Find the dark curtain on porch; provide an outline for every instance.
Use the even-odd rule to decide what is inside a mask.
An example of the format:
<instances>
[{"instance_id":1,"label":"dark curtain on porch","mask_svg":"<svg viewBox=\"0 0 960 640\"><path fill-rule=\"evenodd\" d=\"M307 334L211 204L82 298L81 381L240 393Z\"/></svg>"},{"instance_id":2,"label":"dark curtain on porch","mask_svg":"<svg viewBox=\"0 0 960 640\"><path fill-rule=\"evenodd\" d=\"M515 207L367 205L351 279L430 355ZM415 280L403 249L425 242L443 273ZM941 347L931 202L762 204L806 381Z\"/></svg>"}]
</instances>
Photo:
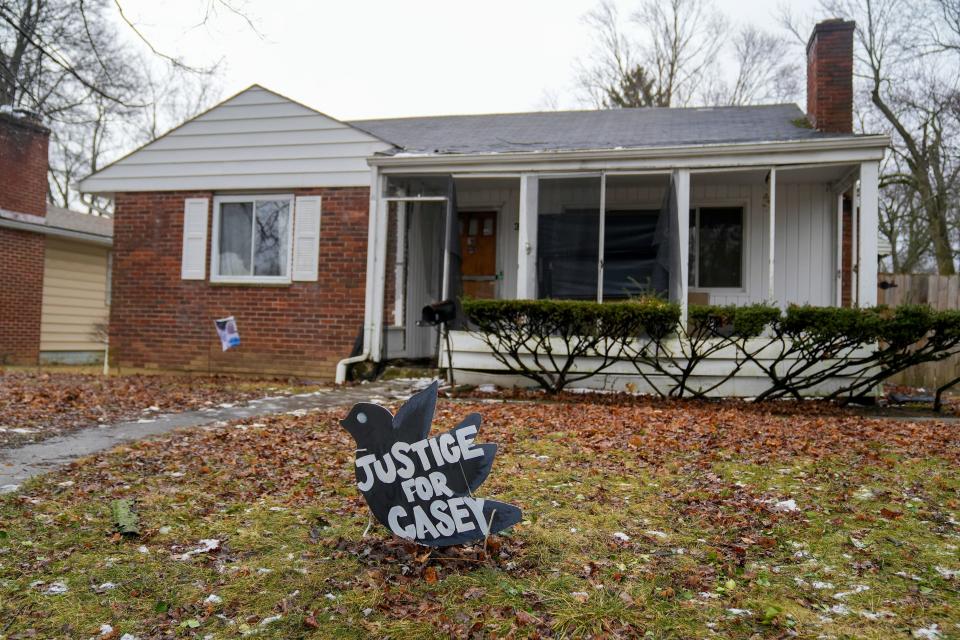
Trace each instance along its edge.
<instances>
[{"instance_id":1,"label":"dark curtain on porch","mask_svg":"<svg viewBox=\"0 0 960 640\"><path fill-rule=\"evenodd\" d=\"M449 325L451 329L462 329L465 325L465 320L459 300L462 295L462 257L460 244L459 217L457 207L456 184L452 174L448 177L447 194L447 206L445 218L445 245L448 262L447 268L448 272L447 289L444 293L446 299L456 301L457 309L457 316L455 321Z\"/></svg>"},{"instance_id":2,"label":"dark curtain on porch","mask_svg":"<svg viewBox=\"0 0 960 640\"><path fill-rule=\"evenodd\" d=\"M660 210L654 237L654 244L656 251L656 257L651 281L655 291L661 294L669 292L670 250L670 228L677 216L675 190L672 176L671 176Z\"/></svg>"}]
</instances>

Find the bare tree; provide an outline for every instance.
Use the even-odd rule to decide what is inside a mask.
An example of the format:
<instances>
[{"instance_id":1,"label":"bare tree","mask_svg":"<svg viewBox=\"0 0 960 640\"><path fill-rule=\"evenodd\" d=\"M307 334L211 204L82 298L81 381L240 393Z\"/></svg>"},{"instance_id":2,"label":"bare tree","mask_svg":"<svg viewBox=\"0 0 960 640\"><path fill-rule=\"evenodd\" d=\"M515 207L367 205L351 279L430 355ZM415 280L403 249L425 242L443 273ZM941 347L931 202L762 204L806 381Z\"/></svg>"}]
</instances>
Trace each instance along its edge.
<instances>
[{"instance_id":1,"label":"bare tree","mask_svg":"<svg viewBox=\"0 0 960 640\"><path fill-rule=\"evenodd\" d=\"M216 65L192 66L156 47L123 10L119 0L0 0L0 109L20 109L38 114L51 129L49 200L62 206L83 205L91 212L108 213L109 202L79 195L73 188L78 179L104 166L105 159L115 155L132 141L145 141L179 119L184 107L192 109L206 104L214 95ZM227 0L205 0L199 4L201 24L220 10L250 20ZM119 31L124 22L144 47L131 46Z\"/></svg>"},{"instance_id":2,"label":"bare tree","mask_svg":"<svg viewBox=\"0 0 960 640\"><path fill-rule=\"evenodd\" d=\"M706 85L703 95L705 104L728 105L744 105L795 101L801 93L800 80L802 76L801 66L794 57L781 55L787 46L783 38L761 30L752 25L743 25L736 31L729 48L736 75L729 81L722 74L714 74L715 81Z\"/></svg>"},{"instance_id":3,"label":"bare tree","mask_svg":"<svg viewBox=\"0 0 960 640\"><path fill-rule=\"evenodd\" d=\"M749 25L739 27L731 39L729 25L709 0L644 0L625 25L611 1L605 0L583 18L595 36L595 47L587 59L579 64L577 79L582 101L598 108L655 106L728 105L793 100L799 92L800 65L787 61L781 54L783 40ZM725 69L736 70L729 81Z\"/></svg>"},{"instance_id":4,"label":"bare tree","mask_svg":"<svg viewBox=\"0 0 960 640\"><path fill-rule=\"evenodd\" d=\"M927 246L935 269L942 274L956 274L956 252L951 241L957 226L956 190L960 169L960 148L957 143L960 130L960 112L957 108L960 72L960 50L953 45L960 41L959 23L950 16L957 16L957 0L826 0L821 8L831 15L855 20L855 72L863 127L870 132L887 132L893 137L892 153L895 158L882 177L887 216L898 222L900 235L896 236L897 262L902 268L919 269Z\"/></svg>"}]
</instances>

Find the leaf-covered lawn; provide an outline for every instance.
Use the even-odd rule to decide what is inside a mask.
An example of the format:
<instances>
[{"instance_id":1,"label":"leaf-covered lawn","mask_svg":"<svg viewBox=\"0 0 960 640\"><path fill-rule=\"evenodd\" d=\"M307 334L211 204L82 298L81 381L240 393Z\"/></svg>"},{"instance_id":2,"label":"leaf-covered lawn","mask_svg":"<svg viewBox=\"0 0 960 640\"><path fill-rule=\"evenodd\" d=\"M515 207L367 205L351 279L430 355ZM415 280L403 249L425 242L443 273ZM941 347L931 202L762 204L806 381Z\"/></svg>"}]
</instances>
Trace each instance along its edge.
<instances>
[{"instance_id":1,"label":"leaf-covered lawn","mask_svg":"<svg viewBox=\"0 0 960 640\"><path fill-rule=\"evenodd\" d=\"M364 538L369 516L353 482L353 444L336 423L345 411L282 416L178 433L101 455L26 485L24 494L0 498L0 637L213 637L504 637L568 636L682 638L798 637L807 638L960 637L960 441L955 424L872 420L813 404L757 406L729 403L666 402L585 397L562 403L492 403L440 401L437 428L448 428L472 410L485 416L478 441L499 442L500 454L482 493L522 506L526 520L509 533L474 547L430 551L392 539L376 524ZM140 518L141 537L122 537L111 529L111 500L132 497Z\"/></svg>"},{"instance_id":2,"label":"leaf-covered lawn","mask_svg":"<svg viewBox=\"0 0 960 640\"><path fill-rule=\"evenodd\" d=\"M81 428L151 416L161 412L182 411L259 398L265 395L282 393L291 385L291 381L241 379L223 376L115 375L106 377L94 374L54 372L0 372L0 447L16 446L41 440Z\"/></svg>"}]
</instances>

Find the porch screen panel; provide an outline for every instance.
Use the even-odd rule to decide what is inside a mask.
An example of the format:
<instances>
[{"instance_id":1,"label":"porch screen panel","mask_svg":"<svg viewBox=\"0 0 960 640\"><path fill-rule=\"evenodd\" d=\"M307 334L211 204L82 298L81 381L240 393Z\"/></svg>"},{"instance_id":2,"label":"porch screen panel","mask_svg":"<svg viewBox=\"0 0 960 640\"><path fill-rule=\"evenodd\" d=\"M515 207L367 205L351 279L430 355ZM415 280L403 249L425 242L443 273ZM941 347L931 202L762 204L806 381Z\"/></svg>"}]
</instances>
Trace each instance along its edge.
<instances>
[{"instance_id":1,"label":"porch screen panel","mask_svg":"<svg viewBox=\"0 0 960 640\"><path fill-rule=\"evenodd\" d=\"M572 178L541 178L539 182L537 257L537 290L539 298L594 300L597 296L599 257L600 196L601 181L599 177Z\"/></svg>"},{"instance_id":2,"label":"porch screen panel","mask_svg":"<svg viewBox=\"0 0 960 640\"><path fill-rule=\"evenodd\" d=\"M659 215L659 211L653 210L619 211L607 210L605 218L604 245L604 300L626 298L646 294L652 294L659 290L655 281L655 269L658 249L655 239Z\"/></svg>"}]
</instances>

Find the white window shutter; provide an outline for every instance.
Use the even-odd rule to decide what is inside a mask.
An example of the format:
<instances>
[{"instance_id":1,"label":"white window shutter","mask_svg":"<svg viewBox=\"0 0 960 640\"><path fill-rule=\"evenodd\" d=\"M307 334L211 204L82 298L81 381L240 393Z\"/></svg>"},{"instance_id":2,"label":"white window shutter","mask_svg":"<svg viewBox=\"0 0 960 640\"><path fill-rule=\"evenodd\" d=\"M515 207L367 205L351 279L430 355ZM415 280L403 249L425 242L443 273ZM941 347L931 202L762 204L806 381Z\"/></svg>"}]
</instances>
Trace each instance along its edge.
<instances>
[{"instance_id":1,"label":"white window shutter","mask_svg":"<svg viewBox=\"0 0 960 640\"><path fill-rule=\"evenodd\" d=\"M205 272L209 201L205 198L189 198L184 201L183 236L183 243L181 273L181 278L185 280L205 280Z\"/></svg>"},{"instance_id":2,"label":"white window shutter","mask_svg":"<svg viewBox=\"0 0 960 640\"><path fill-rule=\"evenodd\" d=\"M321 196L302 196L296 198L295 211L292 280L297 281L318 281L319 244L321 220Z\"/></svg>"}]
</instances>

